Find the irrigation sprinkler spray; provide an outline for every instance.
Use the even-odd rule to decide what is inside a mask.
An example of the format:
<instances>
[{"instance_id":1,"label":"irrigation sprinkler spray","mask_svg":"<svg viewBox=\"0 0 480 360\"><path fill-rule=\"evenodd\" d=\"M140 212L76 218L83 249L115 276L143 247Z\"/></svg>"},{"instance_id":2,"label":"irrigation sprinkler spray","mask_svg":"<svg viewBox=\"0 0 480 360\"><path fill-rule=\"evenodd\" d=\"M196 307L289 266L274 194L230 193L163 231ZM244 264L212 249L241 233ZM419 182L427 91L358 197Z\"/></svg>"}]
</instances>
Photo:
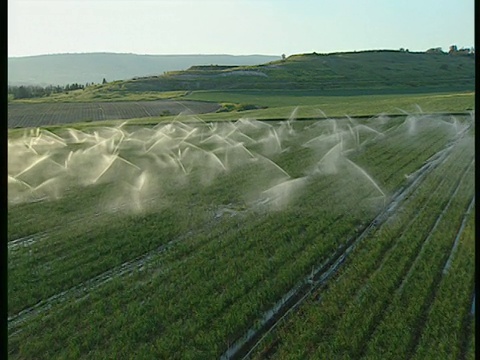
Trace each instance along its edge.
<instances>
[{"instance_id":1,"label":"irrigation sprinkler spray","mask_svg":"<svg viewBox=\"0 0 480 360\"><path fill-rule=\"evenodd\" d=\"M130 123L124 122L117 126L80 130L68 128L56 133L35 129L14 141L9 139L9 188L12 192L12 198L21 199L20 193L40 186L37 190L58 187L55 198L61 197L63 189L68 187L107 184L120 196L119 186L127 193L136 192L141 195L134 202L142 202L147 193L154 197L156 193L146 190L153 178L160 183L165 182L171 187L180 190L183 186L198 187L198 191L209 185L220 176L230 177L241 173L244 166L257 169L248 175L248 188L235 191L252 193L251 198L259 197L272 203L286 204L296 199L290 193L299 194L298 190L310 183L306 178L337 174L345 169L344 164L348 164L370 183L385 200L386 196L374 178L358 165L346 157L346 153L363 151L363 145L391 134L409 134L419 131L418 116L408 115L402 125L394 130L380 131L375 125L385 123L378 117L364 123L351 118L321 120L294 129L298 108L295 108L286 120L275 124L242 117L235 122L207 123L197 116L181 113L171 123L160 123L152 127L128 127ZM293 178L280 159L291 157L290 152L284 152L288 149L302 149L309 157L298 160L296 173L310 174L303 178ZM441 121L453 133L460 132L467 126L454 117ZM422 123L430 126L426 118ZM118 185L122 181L129 185ZM39 178L32 182L34 175ZM326 119L325 113L318 111ZM277 195L284 192L284 196Z\"/></svg>"}]
</instances>

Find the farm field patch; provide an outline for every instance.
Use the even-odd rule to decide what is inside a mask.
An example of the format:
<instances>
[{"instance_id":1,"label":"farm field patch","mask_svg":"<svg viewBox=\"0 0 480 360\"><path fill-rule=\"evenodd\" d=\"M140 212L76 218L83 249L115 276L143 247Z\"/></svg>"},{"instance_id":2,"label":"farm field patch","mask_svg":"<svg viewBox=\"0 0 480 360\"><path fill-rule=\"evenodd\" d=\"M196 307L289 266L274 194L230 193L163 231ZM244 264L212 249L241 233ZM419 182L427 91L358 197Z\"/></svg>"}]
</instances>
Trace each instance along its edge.
<instances>
[{"instance_id":1,"label":"farm field patch","mask_svg":"<svg viewBox=\"0 0 480 360\"><path fill-rule=\"evenodd\" d=\"M151 101L105 102L90 102L86 103L78 102L65 102L25 103L17 102L8 104L8 128L23 127L35 127L53 125L58 125L83 122L153 117L157 117L169 115L177 115L183 112L191 112L201 114L207 112L214 112L220 107L218 104L205 102L195 101L157 100Z\"/></svg>"},{"instance_id":2,"label":"farm field patch","mask_svg":"<svg viewBox=\"0 0 480 360\"><path fill-rule=\"evenodd\" d=\"M474 115L405 114L402 118L380 115L362 119L321 117L299 121L294 113L282 121L260 121L248 116L228 122L208 122L197 116L182 115L171 121L149 126L125 123L115 126L15 130L8 138L8 303L9 357L14 358L113 358L216 358L312 356L323 354L374 357L376 347L383 347L385 354L398 352L419 358L436 350L436 334L446 331L471 336L472 322L470 315L473 286L473 223ZM439 312L451 308L453 298L462 304L446 324L438 321ZM472 345L468 338L461 343L452 343L458 353L469 353ZM459 293L451 294L448 287L455 282ZM427 317L426 326L418 320ZM415 328L414 335L404 328Z\"/></svg>"},{"instance_id":3,"label":"farm field patch","mask_svg":"<svg viewBox=\"0 0 480 360\"><path fill-rule=\"evenodd\" d=\"M134 93L125 95L124 101L108 102L63 102L53 103L13 102L8 104L9 111L8 128L20 128L44 126L59 126L70 124L78 128L94 121L99 125L114 126L118 119L128 119L130 123L155 125L160 121L173 121L178 115L199 114L204 121L235 121L242 117L263 120L275 119L280 120L288 118L294 113L294 117L301 119L313 119L351 116L355 117L369 117L380 114L389 115L404 115L408 113L468 113L474 106L474 92L419 93L359 95L359 94L327 96L317 91L278 91L262 91L247 90L243 91L205 91L181 92L176 99L155 101L138 97L138 101L127 101L131 95L140 96ZM229 107L233 109L225 112ZM244 110L237 112L237 108Z\"/></svg>"}]
</instances>

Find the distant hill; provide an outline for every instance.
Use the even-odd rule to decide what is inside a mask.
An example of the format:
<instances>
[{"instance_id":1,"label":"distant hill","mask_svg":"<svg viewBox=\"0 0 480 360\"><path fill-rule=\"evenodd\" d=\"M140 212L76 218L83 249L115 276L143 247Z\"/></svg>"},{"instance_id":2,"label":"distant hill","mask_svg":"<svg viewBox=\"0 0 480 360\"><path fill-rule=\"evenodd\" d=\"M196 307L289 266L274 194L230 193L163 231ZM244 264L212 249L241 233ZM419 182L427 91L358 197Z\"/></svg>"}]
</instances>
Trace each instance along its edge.
<instances>
[{"instance_id":1,"label":"distant hill","mask_svg":"<svg viewBox=\"0 0 480 360\"><path fill-rule=\"evenodd\" d=\"M280 56L255 55L236 56L232 55L147 55L104 53L86 53L82 54L61 54L20 57L8 57L8 85L38 85L42 86L51 85L63 85L75 83L81 84L92 83L101 83L104 77L107 81L122 80L153 75L160 75L166 72L176 70L183 70L195 65L256 65L280 59Z\"/></svg>"},{"instance_id":2,"label":"distant hill","mask_svg":"<svg viewBox=\"0 0 480 360\"><path fill-rule=\"evenodd\" d=\"M424 91L474 90L475 82L475 63L473 54L421 53L392 50L369 51L323 54L301 54L259 65L234 67L226 66L194 66L186 70L168 72L162 75L133 79L114 84L110 89L118 88L127 91L163 91L184 90L188 91L205 90L313 90L341 94L369 92Z\"/></svg>"}]
</instances>

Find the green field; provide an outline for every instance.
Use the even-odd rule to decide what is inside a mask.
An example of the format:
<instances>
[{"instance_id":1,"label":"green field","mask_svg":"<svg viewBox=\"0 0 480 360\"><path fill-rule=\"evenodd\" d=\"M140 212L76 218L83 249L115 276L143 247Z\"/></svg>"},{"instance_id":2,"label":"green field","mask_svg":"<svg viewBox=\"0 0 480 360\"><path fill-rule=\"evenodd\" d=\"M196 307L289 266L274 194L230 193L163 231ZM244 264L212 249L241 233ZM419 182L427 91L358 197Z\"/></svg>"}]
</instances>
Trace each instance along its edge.
<instances>
[{"instance_id":1,"label":"green field","mask_svg":"<svg viewBox=\"0 0 480 360\"><path fill-rule=\"evenodd\" d=\"M308 119L350 116L372 116L381 114L400 115L407 113L463 113L474 109L475 92L419 93L387 94L379 95L336 95L327 96L309 91L245 91L197 91L188 93L181 93L177 98L149 101L148 97L141 101L129 101L129 94L125 95L122 102L111 101L81 102L15 102L8 105L8 128L18 127L61 126L71 124L78 127L78 123L87 121L102 125L115 125L118 119L123 119L135 124L155 124L161 121L172 121L180 114L201 114L202 120L211 121L236 120L242 117L258 119L286 119L294 113L295 118ZM257 109L245 110L252 107ZM158 97L162 97L161 92Z\"/></svg>"},{"instance_id":2,"label":"green field","mask_svg":"<svg viewBox=\"0 0 480 360\"><path fill-rule=\"evenodd\" d=\"M402 114L422 111L427 113L444 112L462 112L474 109L474 92L424 93L402 93L398 94L333 95L329 96L321 95L315 92L301 91L248 91L201 91L193 92L185 97L185 99L204 101L211 101L219 103L230 103L251 104L267 108L237 112L236 116L250 116L256 119L264 119L273 118L282 119L289 116L292 111L296 109L296 117L306 118L356 116L371 116L381 114Z\"/></svg>"},{"instance_id":3,"label":"green field","mask_svg":"<svg viewBox=\"0 0 480 360\"><path fill-rule=\"evenodd\" d=\"M367 50L359 53L303 54L259 66L196 66L184 71L109 83L26 101L8 99L8 353L10 359L318 359L473 359L475 354L474 290L475 212L474 170L475 166L474 56Z\"/></svg>"},{"instance_id":4,"label":"green field","mask_svg":"<svg viewBox=\"0 0 480 360\"><path fill-rule=\"evenodd\" d=\"M364 97L289 97L288 103L278 96L264 95L258 103L271 108L246 112L154 119L43 128L14 129L8 133L8 352L11 359L91 358L194 359L231 358L438 358L474 358L474 323L471 311L474 285L474 113L459 115L437 114L473 108L473 93L442 94ZM256 104L253 93L193 92L187 99ZM281 121L255 121L255 114L285 119ZM352 119L344 114L373 115ZM384 113L402 114L402 110L413 113L390 117Z\"/></svg>"}]
</instances>

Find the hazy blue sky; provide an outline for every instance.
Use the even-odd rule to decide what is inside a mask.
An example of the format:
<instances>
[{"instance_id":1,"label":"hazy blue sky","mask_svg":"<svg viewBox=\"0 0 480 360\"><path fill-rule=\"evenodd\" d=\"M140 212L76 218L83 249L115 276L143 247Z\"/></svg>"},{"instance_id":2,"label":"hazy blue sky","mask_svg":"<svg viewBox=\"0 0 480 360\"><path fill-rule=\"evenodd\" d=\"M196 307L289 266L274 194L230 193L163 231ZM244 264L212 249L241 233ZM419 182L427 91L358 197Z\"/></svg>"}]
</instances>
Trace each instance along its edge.
<instances>
[{"instance_id":1,"label":"hazy blue sky","mask_svg":"<svg viewBox=\"0 0 480 360\"><path fill-rule=\"evenodd\" d=\"M441 47L446 50L454 43L459 47L474 47L474 0L48 0L8 0L8 56L22 56L55 53L107 52L147 54L246 54L288 55L315 51L322 53L374 49L392 49L407 48L412 51L423 51L431 47Z\"/></svg>"}]
</instances>

